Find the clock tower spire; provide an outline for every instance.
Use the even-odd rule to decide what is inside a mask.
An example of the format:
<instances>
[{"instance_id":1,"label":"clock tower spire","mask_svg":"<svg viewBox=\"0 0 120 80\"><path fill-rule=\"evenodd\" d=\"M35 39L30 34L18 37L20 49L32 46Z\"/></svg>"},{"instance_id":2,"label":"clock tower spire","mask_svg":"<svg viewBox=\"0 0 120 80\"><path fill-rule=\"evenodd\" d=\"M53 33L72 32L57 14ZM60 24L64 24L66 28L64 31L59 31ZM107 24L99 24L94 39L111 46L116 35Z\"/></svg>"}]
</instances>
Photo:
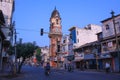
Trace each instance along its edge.
<instances>
[{"instance_id":1,"label":"clock tower spire","mask_svg":"<svg viewBox=\"0 0 120 80\"><path fill-rule=\"evenodd\" d=\"M50 29L49 33L50 43L50 49L51 63L53 67L56 67L57 65L56 60L58 57L58 47L57 47L59 43L60 45L62 37L62 32L61 19L60 15L57 9L56 10L56 6L52 13L50 19ZM60 46L59 48L61 48ZM60 52L59 53L60 55Z\"/></svg>"}]
</instances>

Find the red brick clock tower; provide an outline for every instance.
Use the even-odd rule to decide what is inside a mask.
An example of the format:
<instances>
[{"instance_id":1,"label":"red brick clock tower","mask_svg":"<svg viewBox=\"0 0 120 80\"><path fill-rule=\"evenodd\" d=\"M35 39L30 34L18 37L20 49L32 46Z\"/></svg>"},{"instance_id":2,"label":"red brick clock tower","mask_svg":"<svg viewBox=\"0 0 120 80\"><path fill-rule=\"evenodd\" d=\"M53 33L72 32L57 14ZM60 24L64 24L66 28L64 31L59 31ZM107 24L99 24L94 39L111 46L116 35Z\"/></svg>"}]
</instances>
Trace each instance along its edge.
<instances>
[{"instance_id":1,"label":"red brick clock tower","mask_svg":"<svg viewBox=\"0 0 120 80\"><path fill-rule=\"evenodd\" d=\"M57 67L57 61L58 53L58 49L57 45L61 43L62 35L62 31L61 20L60 15L57 9L55 8L52 13L50 19L50 29L49 33L50 43L50 56L51 64L53 67Z\"/></svg>"}]
</instances>

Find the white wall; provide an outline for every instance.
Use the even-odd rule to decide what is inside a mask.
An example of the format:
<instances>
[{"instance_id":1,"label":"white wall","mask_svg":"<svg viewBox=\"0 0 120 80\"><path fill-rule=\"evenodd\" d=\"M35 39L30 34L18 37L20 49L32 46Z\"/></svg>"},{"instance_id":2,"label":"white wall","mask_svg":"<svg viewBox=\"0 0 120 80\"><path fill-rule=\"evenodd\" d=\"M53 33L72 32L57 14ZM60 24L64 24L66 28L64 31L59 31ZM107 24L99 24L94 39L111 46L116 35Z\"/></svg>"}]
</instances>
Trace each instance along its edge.
<instances>
[{"instance_id":1,"label":"white wall","mask_svg":"<svg viewBox=\"0 0 120 80\"><path fill-rule=\"evenodd\" d=\"M76 32L78 31L78 33L76 40L77 38L77 44L74 45L80 46L85 44L88 43L92 42L97 40L97 35L96 34L102 31L102 27L97 25L90 24L90 25L85 26L88 27L86 28L91 27L91 29L80 28L76 28ZM79 43L78 41L79 38ZM76 34L77 34L77 33L76 33Z\"/></svg>"},{"instance_id":2,"label":"white wall","mask_svg":"<svg viewBox=\"0 0 120 80\"><path fill-rule=\"evenodd\" d=\"M10 0L10 2L6 2L4 1L0 2L0 8L3 12L4 17L6 22L6 25L10 25L13 12L12 13L13 9L13 1L15 0Z\"/></svg>"},{"instance_id":3,"label":"white wall","mask_svg":"<svg viewBox=\"0 0 120 80\"><path fill-rule=\"evenodd\" d=\"M49 52L49 48L47 47L43 47L42 46L41 51L42 61L43 59L46 63L48 61L47 58L48 60L50 55Z\"/></svg>"},{"instance_id":4,"label":"white wall","mask_svg":"<svg viewBox=\"0 0 120 80\"><path fill-rule=\"evenodd\" d=\"M114 35L114 31L113 20L111 18L110 20L103 22L102 29L103 34L103 38ZM119 24L116 24L115 26L118 34L119 33L120 33L120 16L119 16L115 18L115 23L119 22ZM106 25L109 25L109 29L107 31L106 29Z\"/></svg>"},{"instance_id":5,"label":"white wall","mask_svg":"<svg viewBox=\"0 0 120 80\"><path fill-rule=\"evenodd\" d=\"M10 27L11 21L12 23L13 10L13 1L15 0L2 0L2 3L0 0L0 10L2 10L4 16L5 22L5 27ZM10 41L10 37L8 37L10 32L11 32L10 29L6 28L2 28L2 30L4 34L8 41L9 39Z\"/></svg>"}]
</instances>

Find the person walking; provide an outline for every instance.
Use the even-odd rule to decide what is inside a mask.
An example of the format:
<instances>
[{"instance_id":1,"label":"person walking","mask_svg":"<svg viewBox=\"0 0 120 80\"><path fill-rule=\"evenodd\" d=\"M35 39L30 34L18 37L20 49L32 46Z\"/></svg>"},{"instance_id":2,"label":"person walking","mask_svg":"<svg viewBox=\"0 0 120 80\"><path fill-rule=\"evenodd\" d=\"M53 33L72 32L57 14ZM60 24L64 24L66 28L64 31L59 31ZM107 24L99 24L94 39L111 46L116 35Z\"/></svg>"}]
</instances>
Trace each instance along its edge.
<instances>
[{"instance_id":1,"label":"person walking","mask_svg":"<svg viewBox=\"0 0 120 80\"><path fill-rule=\"evenodd\" d=\"M64 67L66 71L67 67L67 66L65 62Z\"/></svg>"},{"instance_id":2,"label":"person walking","mask_svg":"<svg viewBox=\"0 0 120 80\"><path fill-rule=\"evenodd\" d=\"M105 64L105 67L106 73L110 72L110 65L107 61Z\"/></svg>"},{"instance_id":3,"label":"person walking","mask_svg":"<svg viewBox=\"0 0 120 80\"><path fill-rule=\"evenodd\" d=\"M71 66L69 62L68 64L68 70L70 73L71 70Z\"/></svg>"}]
</instances>

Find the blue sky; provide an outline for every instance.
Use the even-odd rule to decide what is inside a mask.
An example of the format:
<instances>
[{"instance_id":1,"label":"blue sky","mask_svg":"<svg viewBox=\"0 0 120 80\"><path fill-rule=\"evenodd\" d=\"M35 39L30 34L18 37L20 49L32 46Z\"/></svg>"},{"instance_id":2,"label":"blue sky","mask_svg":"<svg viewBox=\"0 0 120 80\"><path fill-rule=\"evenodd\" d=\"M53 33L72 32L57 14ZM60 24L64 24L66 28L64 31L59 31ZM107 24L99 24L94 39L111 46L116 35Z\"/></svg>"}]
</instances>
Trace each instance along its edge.
<instances>
[{"instance_id":1,"label":"blue sky","mask_svg":"<svg viewBox=\"0 0 120 80\"><path fill-rule=\"evenodd\" d=\"M18 41L20 37L21 38L23 39L23 42L31 42L36 41L37 45L42 46L49 46L49 41L48 34L44 34L43 36L40 36L40 28L44 28L45 33L46 32L49 32L50 23L49 21L51 14L55 7L55 5L60 14L62 21L62 28L63 34L69 34L69 33L68 29L73 26L83 27L89 24L96 24L101 25L101 21L109 17L111 17L111 13L110 15L111 10L114 10L115 14L115 15L120 14L120 0L15 0L15 10L13 20L16 21L16 27L15 25L18 34L17 35Z\"/></svg>"}]
</instances>

